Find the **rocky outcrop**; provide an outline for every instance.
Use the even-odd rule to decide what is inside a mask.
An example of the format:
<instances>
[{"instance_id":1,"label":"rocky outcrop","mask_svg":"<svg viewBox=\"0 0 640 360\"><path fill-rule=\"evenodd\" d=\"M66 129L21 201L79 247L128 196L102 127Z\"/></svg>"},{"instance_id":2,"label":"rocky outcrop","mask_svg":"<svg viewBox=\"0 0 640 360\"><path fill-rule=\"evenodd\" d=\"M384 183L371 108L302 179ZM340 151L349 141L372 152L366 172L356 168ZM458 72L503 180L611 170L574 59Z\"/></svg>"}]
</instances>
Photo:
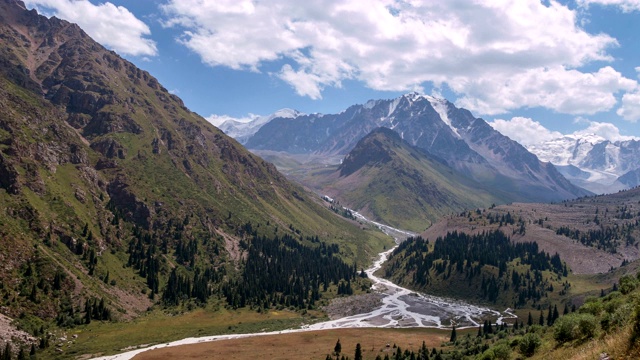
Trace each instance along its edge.
<instances>
[{"instance_id":1,"label":"rocky outcrop","mask_svg":"<svg viewBox=\"0 0 640 360\"><path fill-rule=\"evenodd\" d=\"M19 175L15 168L4 155L0 152L0 188L4 189L10 194L19 194L21 186L18 179Z\"/></svg>"},{"instance_id":2,"label":"rocky outcrop","mask_svg":"<svg viewBox=\"0 0 640 360\"><path fill-rule=\"evenodd\" d=\"M107 190L111 200L110 201L111 205L123 214L124 218L148 230L151 224L152 211L144 202L140 200L122 177L118 177L108 185Z\"/></svg>"}]
</instances>

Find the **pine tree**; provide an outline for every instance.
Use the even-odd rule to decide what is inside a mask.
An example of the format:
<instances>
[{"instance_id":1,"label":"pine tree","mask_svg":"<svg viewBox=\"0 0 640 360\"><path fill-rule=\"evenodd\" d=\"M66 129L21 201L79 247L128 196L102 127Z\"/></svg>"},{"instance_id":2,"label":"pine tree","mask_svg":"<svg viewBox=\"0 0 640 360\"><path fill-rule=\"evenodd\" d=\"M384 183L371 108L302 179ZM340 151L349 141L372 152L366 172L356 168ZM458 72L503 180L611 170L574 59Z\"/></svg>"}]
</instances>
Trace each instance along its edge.
<instances>
[{"instance_id":1,"label":"pine tree","mask_svg":"<svg viewBox=\"0 0 640 360\"><path fill-rule=\"evenodd\" d=\"M334 348L334 354L336 355L336 359L338 360L342 349L341 344L339 339L338 339L336 344Z\"/></svg>"},{"instance_id":2,"label":"pine tree","mask_svg":"<svg viewBox=\"0 0 640 360\"><path fill-rule=\"evenodd\" d=\"M544 319L545 321L542 309L540 312L539 323L539 325L542 326L544 325Z\"/></svg>"},{"instance_id":3,"label":"pine tree","mask_svg":"<svg viewBox=\"0 0 640 360\"><path fill-rule=\"evenodd\" d=\"M4 352L3 352L2 356L2 360L11 360L12 358L12 351L11 346L9 342L7 342L5 346Z\"/></svg>"},{"instance_id":4,"label":"pine tree","mask_svg":"<svg viewBox=\"0 0 640 360\"><path fill-rule=\"evenodd\" d=\"M456 330L455 326L453 326L450 337L450 342L454 343L456 341L457 337Z\"/></svg>"},{"instance_id":5,"label":"pine tree","mask_svg":"<svg viewBox=\"0 0 640 360\"><path fill-rule=\"evenodd\" d=\"M533 324L533 321L531 312L529 312L528 317L527 325L530 326L534 325Z\"/></svg>"},{"instance_id":6,"label":"pine tree","mask_svg":"<svg viewBox=\"0 0 640 360\"><path fill-rule=\"evenodd\" d=\"M362 350L361 347L360 343L357 343L355 350L354 360L363 360Z\"/></svg>"}]
</instances>

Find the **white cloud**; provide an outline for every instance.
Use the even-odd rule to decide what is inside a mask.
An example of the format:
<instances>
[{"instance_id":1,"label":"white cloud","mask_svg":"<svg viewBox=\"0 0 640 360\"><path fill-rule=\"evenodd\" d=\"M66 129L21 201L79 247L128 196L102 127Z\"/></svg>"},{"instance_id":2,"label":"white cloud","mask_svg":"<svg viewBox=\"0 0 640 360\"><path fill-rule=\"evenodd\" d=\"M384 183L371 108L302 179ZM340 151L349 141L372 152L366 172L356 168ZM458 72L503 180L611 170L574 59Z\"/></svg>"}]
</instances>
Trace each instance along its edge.
<instances>
[{"instance_id":1,"label":"white cloud","mask_svg":"<svg viewBox=\"0 0 640 360\"><path fill-rule=\"evenodd\" d=\"M625 12L640 11L640 0L578 0L578 4L582 6L588 6L592 4L597 4L607 6L617 6L621 8Z\"/></svg>"},{"instance_id":2,"label":"white cloud","mask_svg":"<svg viewBox=\"0 0 640 360\"><path fill-rule=\"evenodd\" d=\"M536 0L506 1L397 1L391 0L351 1L311 0L307 1L283 0L278 2L199 0L169 0L162 8L166 16L165 24L180 30L179 41L199 55L205 64L260 72L266 63L283 62L281 69L273 74L291 85L299 95L319 99L325 87L340 87L345 79L358 80L375 90L405 91L420 89L426 82L438 87L446 85L460 97L458 104L483 114L503 113L512 109L541 106L561 112L587 114L609 110L616 105L616 93L634 88L638 84L608 66L594 72L582 72L580 68L595 61L612 61L607 49L619 45L615 39L605 34L589 34L580 24L577 12L552 0L547 3Z\"/></svg>"},{"instance_id":3,"label":"white cloud","mask_svg":"<svg viewBox=\"0 0 640 360\"><path fill-rule=\"evenodd\" d=\"M560 138L566 135L556 131L551 131L538 122L530 118L514 117L509 120L497 119L489 123L492 127L504 135L518 142L526 147L543 144L548 141ZM622 135L618 127L611 123L591 121L583 118L577 118L574 123L587 125L584 129L579 130L567 135L573 138L582 138L591 135L596 135L601 138L606 140L613 141L640 140L638 137L628 136Z\"/></svg>"},{"instance_id":4,"label":"white cloud","mask_svg":"<svg viewBox=\"0 0 640 360\"><path fill-rule=\"evenodd\" d=\"M622 106L618 109L616 113L624 119L634 123L640 120L640 92L636 92L632 93L626 93L622 98Z\"/></svg>"},{"instance_id":5,"label":"white cloud","mask_svg":"<svg viewBox=\"0 0 640 360\"><path fill-rule=\"evenodd\" d=\"M454 79L449 84L454 91L465 94L456 103L461 106L485 114L499 114L518 107L544 107L561 113L576 114L591 114L612 109L618 103L614 94L622 90L630 91L637 87L637 81L626 78L612 68L607 66L594 73L585 73L575 70L568 70L560 66L552 68L536 68L513 74L506 72L496 72L491 76L475 79Z\"/></svg>"},{"instance_id":6,"label":"white cloud","mask_svg":"<svg viewBox=\"0 0 640 360\"><path fill-rule=\"evenodd\" d=\"M599 136L605 139L613 142L618 141L634 140L639 140L640 138L635 137L631 136L626 136L621 134L619 129L614 124L594 121L588 121L589 126L585 129L576 131L571 135L578 137L586 135L594 134Z\"/></svg>"},{"instance_id":7,"label":"white cloud","mask_svg":"<svg viewBox=\"0 0 640 360\"><path fill-rule=\"evenodd\" d=\"M109 2L95 5L86 0L26 0L26 6L31 7L43 7L47 9L51 9L56 17L78 24L92 38L103 45L121 54L137 56L153 56L158 54L155 42L147 37L151 34L149 27L123 6L116 6Z\"/></svg>"},{"instance_id":8,"label":"white cloud","mask_svg":"<svg viewBox=\"0 0 640 360\"><path fill-rule=\"evenodd\" d=\"M535 145L564 136L559 132L555 131L551 131L546 128L540 123L529 118L519 117L514 117L510 120L497 119L489 123L494 129L525 146Z\"/></svg>"}]
</instances>

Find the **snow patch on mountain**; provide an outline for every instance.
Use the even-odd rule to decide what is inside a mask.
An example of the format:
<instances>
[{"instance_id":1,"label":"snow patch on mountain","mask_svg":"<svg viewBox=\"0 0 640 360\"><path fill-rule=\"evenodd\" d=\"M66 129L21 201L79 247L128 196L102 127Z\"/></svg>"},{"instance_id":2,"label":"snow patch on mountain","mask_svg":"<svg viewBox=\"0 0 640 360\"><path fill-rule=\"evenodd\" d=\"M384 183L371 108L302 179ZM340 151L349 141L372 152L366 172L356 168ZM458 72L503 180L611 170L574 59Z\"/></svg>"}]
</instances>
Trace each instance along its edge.
<instances>
[{"instance_id":1,"label":"snow patch on mountain","mask_svg":"<svg viewBox=\"0 0 640 360\"><path fill-rule=\"evenodd\" d=\"M611 141L598 134L576 133L543 142L539 144L524 146L531 152L537 155L540 160L550 162L555 165L566 178L578 185L596 193L620 191L621 184L616 180L620 177L640 167L640 141L633 140L621 141ZM572 166L579 169L580 173L570 170Z\"/></svg>"},{"instance_id":2,"label":"snow patch on mountain","mask_svg":"<svg viewBox=\"0 0 640 360\"><path fill-rule=\"evenodd\" d=\"M451 121L448 116L448 101L444 99L432 97L433 96L424 96L430 103L434 109L439 115L443 122L449 126L453 132L458 138L462 138L455 127L453 126Z\"/></svg>"},{"instance_id":3,"label":"snow patch on mountain","mask_svg":"<svg viewBox=\"0 0 640 360\"><path fill-rule=\"evenodd\" d=\"M285 108L279 110L268 116L262 116L250 114L249 118L235 118L227 117L218 127L226 134L243 144L260 129L260 128L274 119L279 118L293 119L303 115L304 114L296 110ZM213 123L212 119L208 119Z\"/></svg>"}]
</instances>

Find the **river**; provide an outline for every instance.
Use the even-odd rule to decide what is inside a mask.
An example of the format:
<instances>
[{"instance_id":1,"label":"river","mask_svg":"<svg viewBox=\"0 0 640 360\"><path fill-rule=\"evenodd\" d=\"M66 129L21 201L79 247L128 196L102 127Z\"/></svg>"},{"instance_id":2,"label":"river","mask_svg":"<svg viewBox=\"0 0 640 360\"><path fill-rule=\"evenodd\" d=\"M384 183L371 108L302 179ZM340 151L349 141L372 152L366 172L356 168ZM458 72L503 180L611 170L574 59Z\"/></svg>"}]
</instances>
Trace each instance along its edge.
<instances>
[{"instance_id":1,"label":"river","mask_svg":"<svg viewBox=\"0 0 640 360\"><path fill-rule=\"evenodd\" d=\"M508 308L502 312L470 304L461 301L422 294L399 286L387 280L376 276L375 272L380 269L389 256L395 249L395 247L380 254L372 266L365 271L373 283L372 290L383 294L381 306L369 312L303 326L299 328L280 331L245 334L222 335L194 338L190 338L130 351L115 355L98 358L96 360L121 360L130 359L142 352L153 349L213 341L282 334L288 333L341 328L372 327L396 328L413 327L449 328L454 324L459 328L477 327L487 319L499 324L505 319L515 317ZM373 225L394 238L398 244L414 234L410 232L395 228L369 220L359 213L352 211L355 217L359 220Z\"/></svg>"}]
</instances>

